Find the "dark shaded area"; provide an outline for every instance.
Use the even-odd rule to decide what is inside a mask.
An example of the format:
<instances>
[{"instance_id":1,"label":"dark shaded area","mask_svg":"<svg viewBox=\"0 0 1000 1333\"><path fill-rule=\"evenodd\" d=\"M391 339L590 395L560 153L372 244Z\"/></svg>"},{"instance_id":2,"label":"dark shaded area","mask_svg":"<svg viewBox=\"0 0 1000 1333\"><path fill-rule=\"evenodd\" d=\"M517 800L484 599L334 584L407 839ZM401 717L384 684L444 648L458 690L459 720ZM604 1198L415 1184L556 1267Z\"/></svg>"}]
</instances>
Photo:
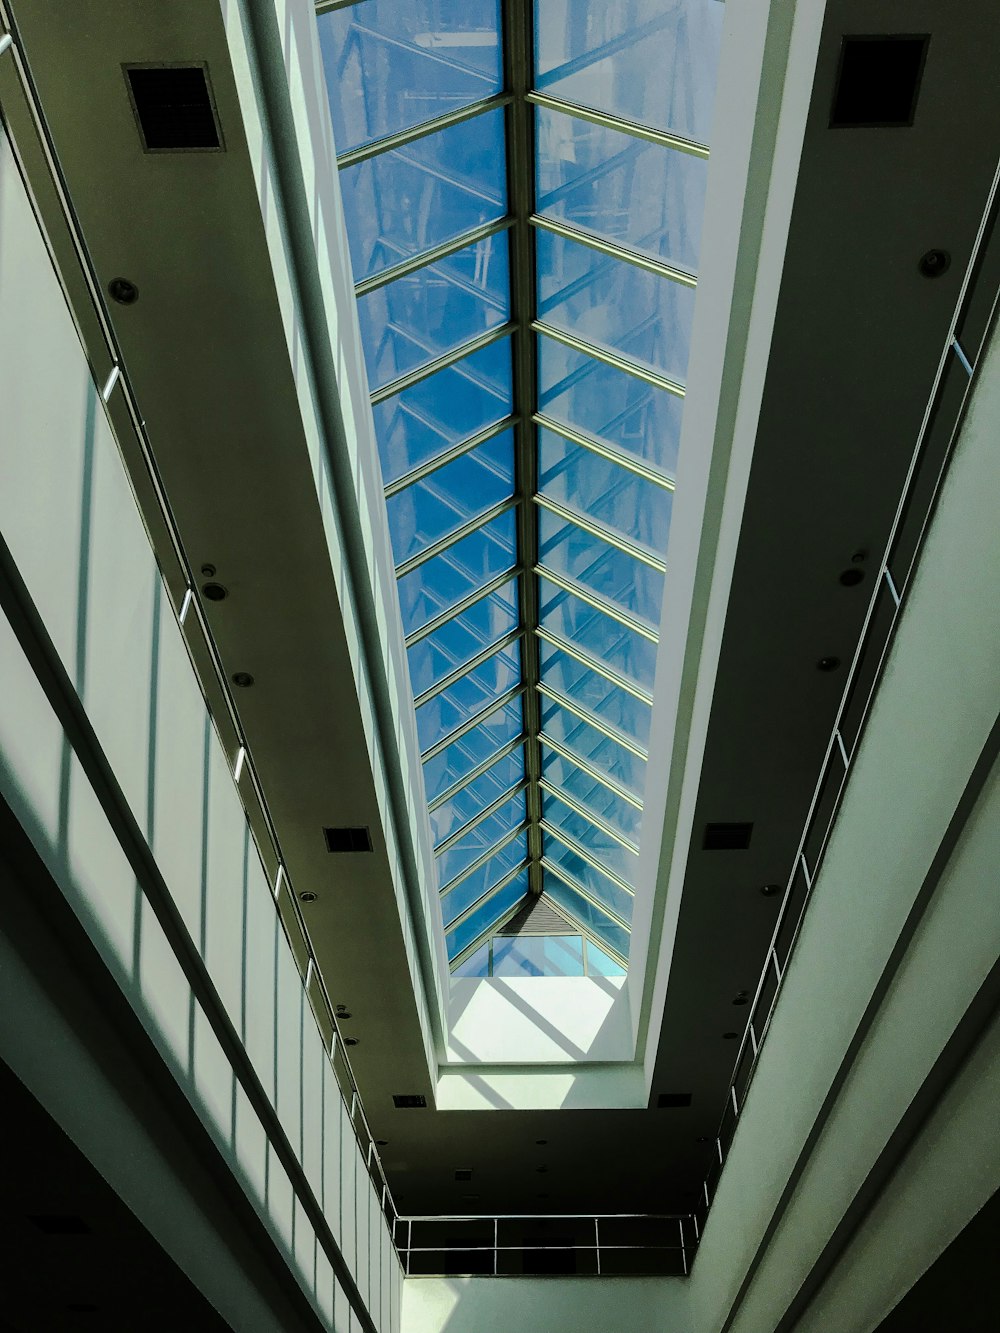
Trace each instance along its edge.
<instances>
[{"instance_id":1,"label":"dark shaded area","mask_svg":"<svg viewBox=\"0 0 1000 1333\"><path fill-rule=\"evenodd\" d=\"M3 1107L4 1132L0 1142L0 1248L4 1256L4 1329L11 1333L59 1333L84 1327L108 1329L141 1328L149 1333L171 1333L180 1328L196 1333L225 1333L230 1327L207 1302L100 1175L6 1065L0 1061L0 1103Z\"/></svg>"},{"instance_id":2,"label":"dark shaded area","mask_svg":"<svg viewBox=\"0 0 1000 1333\"><path fill-rule=\"evenodd\" d=\"M998 1191L967 1225L879 1326L875 1333L938 1333L945 1328L951 1333L986 1333L996 1329L998 1324L995 1268L1000 1246L1000 1195Z\"/></svg>"}]
</instances>

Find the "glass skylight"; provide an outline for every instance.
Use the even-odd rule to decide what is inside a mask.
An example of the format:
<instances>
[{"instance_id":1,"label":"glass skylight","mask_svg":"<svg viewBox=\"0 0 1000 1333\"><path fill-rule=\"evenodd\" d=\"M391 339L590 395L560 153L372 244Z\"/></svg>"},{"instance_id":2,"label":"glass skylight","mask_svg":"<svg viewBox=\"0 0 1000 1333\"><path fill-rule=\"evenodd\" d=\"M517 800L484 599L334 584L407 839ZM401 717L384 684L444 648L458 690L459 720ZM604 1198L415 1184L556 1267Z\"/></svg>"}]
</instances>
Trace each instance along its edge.
<instances>
[{"instance_id":1,"label":"glass skylight","mask_svg":"<svg viewBox=\"0 0 1000 1333\"><path fill-rule=\"evenodd\" d=\"M696 287L710 126L723 12L718 0L322 0L317 11L415 704L448 956L459 975L613 975L627 964L666 554ZM503 923L541 894L580 932L526 940L502 936Z\"/></svg>"}]
</instances>

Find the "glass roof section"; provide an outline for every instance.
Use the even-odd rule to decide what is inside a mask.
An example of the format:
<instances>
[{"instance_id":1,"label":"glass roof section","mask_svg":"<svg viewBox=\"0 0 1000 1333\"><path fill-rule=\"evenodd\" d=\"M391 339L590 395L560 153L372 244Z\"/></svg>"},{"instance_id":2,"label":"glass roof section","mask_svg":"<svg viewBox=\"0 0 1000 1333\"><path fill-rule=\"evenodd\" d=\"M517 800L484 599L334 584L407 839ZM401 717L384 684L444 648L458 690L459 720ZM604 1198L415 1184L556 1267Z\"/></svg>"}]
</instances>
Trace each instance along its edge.
<instances>
[{"instance_id":1,"label":"glass roof section","mask_svg":"<svg viewBox=\"0 0 1000 1333\"><path fill-rule=\"evenodd\" d=\"M547 894L610 973L627 965L662 597L694 304L723 4L715 0L319 0L317 13L413 692L448 955L456 974L479 976L482 958L497 959L490 939L528 895Z\"/></svg>"}]
</instances>

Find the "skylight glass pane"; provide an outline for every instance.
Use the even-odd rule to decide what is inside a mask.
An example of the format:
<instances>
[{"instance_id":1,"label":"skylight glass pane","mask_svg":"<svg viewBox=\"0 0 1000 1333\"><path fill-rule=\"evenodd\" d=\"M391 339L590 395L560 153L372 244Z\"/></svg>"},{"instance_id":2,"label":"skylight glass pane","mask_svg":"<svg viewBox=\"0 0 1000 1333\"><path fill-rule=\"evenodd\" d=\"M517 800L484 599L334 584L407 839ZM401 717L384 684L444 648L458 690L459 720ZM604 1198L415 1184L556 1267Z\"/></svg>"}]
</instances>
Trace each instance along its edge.
<instances>
[{"instance_id":1,"label":"skylight glass pane","mask_svg":"<svg viewBox=\"0 0 1000 1333\"><path fill-rule=\"evenodd\" d=\"M490 941L488 940L474 951L461 963L454 969L452 975L458 977L484 978L489 976L490 956ZM613 973L595 973L601 975L613 975ZM601 954L602 958L607 956Z\"/></svg>"},{"instance_id":2,"label":"skylight glass pane","mask_svg":"<svg viewBox=\"0 0 1000 1333\"><path fill-rule=\"evenodd\" d=\"M359 298L357 304L370 387L376 389L504 323L509 317L508 239L505 233L489 236L456 253L399 278Z\"/></svg>"},{"instance_id":3,"label":"skylight glass pane","mask_svg":"<svg viewBox=\"0 0 1000 1333\"><path fill-rule=\"evenodd\" d=\"M663 591L663 574L650 566L545 509L541 509L539 515L539 559L542 566L578 584L602 600L643 621L654 634L659 623Z\"/></svg>"},{"instance_id":4,"label":"skylight glass pane","mask_svg":"<svg viewBox=\"0 0 1000 1333\"><path fill-rule=\"evenodd\" d=\"M493 941L493 975L505 977L543 976L574 977L584 975L583 938L578 935L529 936L505 937L497 935Z\"/></svg>"},{"instance_id":5,"label":"skylight glass pane","mask_svg":"<svg viewBox=\"0 0 1000 1333\"><path fill-rule=\"evenodd\" d=\"M541 748L541 762L542 774L556 791L562 791L577 804L592 812L637 847L642 813L632 805L582 769L547 747L543 742Z\"/></svg>"},{"instance_id":6,"label":"skylight glass pane","mask_svg":"<svg viewBox=\"0 0 1000 1333\"><path fill-rule=\"evenodd\" d=\"M519 697L491 711L483 721L450 744L423 765L425 787L428 801L432 801L522 733L522 704Z\"/></svg>"},{"instance_id":7,"label":"skylight glass pane","mask_svg":"<svg viewBox=\"0 0 1000 1333\"><path fill-rule=\"evenodd\" d=\"M398 580L399 595L405 634L413 633L513 566L515 561L515 512L510 510L466 536L439 554L432 557Z\"/></svg>"},{"instance_id":8,"label":"skylight glass pane","mask_svg":"<svg viewBox=\"0 0 1000 1333\"><path fill-rule=\"evenodd\" d=\"M598 908L560 879L556 873L547 869L545 877L545 892L563 909L581 922L597 938L626 958L629 950L629 932L609 918Z\"/></svg>"},{"instance_id":9,"label":"skylight glass pane","mask_svg":"<svg viewBox=\"0 0 1000 1333\"><path fill-rule=\"evenodd\" d=\"M603 0L597 4L579 0L564 0L560 3L535 4L535 19L537 86L553 95L700 142L709 141L724 8L718 0Z\"/></svg>"},{"instance_id":10,"label":"skylight glass pane","mask_svg":"<svg viewBox=\"0 0 1000 1333\"><path fill-rule=\"evenodd\" d=\"M374 406L374 417L384 482L390 483L511 414L511 339L503 338Z\"/></svg>"},{"instance_id":11,"label":"skylight glass pane","mask_svg":"<svg viewBox=\"0 0 1000 1333\"><path fill-rule=\"evenodd\" d=\"M449 958L453 958L479 936L505 917L525 896L528 890L528 876L526 871L514 879L467 918L462 924L446 934L446 945Z\"/></svg>"},{"instance_id":12,"label":"skylight glass pane","mask_svg":"<svg viewBox=\"0 0 1000 1333\"><path fill-rule=\"evenodd\" d=\"M514 493L513 432L506 431L388 498L387 508L395 561L400 563L456 530L476 515L483 513Z\"/></svg>"},{"instance_id":13,"label":"skylight glass pane","mask_svg":"<svg viewBox=\"0 0 1000 1333\"><path fill-rule=\"evenodd\" d=\"M539 403L541 412L588 435L618 447L670 475L675 476L684 399L668 391L651 386L633 376L540 335L537 339L539 362Z\"/></svg>"},{"instance_id":14,"label":"skylight glass pane","mask_svg":"<svg viewBox=\"0 0 1000 1333\"><path fill-rule=\"evenodd\" d=\"M571 877L592 895L629 923L632 917L633 897L593 867L582 857L549 832L543 830L543 853L547 861L567 872Z\"/></svg>"},{"instance_id":15,"label":"skylight glass pane","mask_svg":"<svg viewBox=\"0 0 1000 1333\"><path fill-rule=\"evenodd\" d=\"M589 656L651 692L655 670L656 644L542 578L539 580L541 625L571 643L579 645Z\"/></svg>"},{"instance_id":16,"label":"skylight glass pane","mask_svg":"<svg viewBox=\"0 0 1000 1333\"><path fill-rule=\"evenodd\" d=\"M486 771L468 783L448 800L431 812L430 819L435 845L442 842L473 819L484 809L523 780L524 772L524 755L522 746L500 759ZM502 833L508 832L523 816L523 800L505 805L504 812L509 822L503 826ZM494 826L492 816L476 827L486 829L488 846L495 838L495 831L491 837L486 825ZM447 878L453 878L457 871L450 869Z\"/></svg>"},{"instance_id":17,"label":"skylight glass pane","mask_svg":"<svg viewBox=\"0 0 1000 1333\"><path fill-rule=\"evenodd\" d=\"M520 643L516 642L500 650L466 673L447 688L418 707L416 713L419 745L424 751L493 701L521 682L521 664ZM419 694L419 689L414 685L415 693Z\"/></svg>"},{"instance_id":18,"label":"skylight glass pane","mask_svg":"<svg viewBox=\"0 0 1000 1333\"><path fill-rule=\"evenodd\" d=\"M542 697L542 734L560 744L621 787L642 798L645 780L645 762L564 708Z\"/></svg>"},{"instance_id":19,"label":"skylight glass pane","mask_svg":"<svg viewBox=\"0 0 1000 1333\"><path fill-rule=\"evenodd\" d=\"M483 649L497 642L516 626L518 621L517 582L512 580L497 591L479 599L459 615L455 615L438 628L413 644L408 651L411 682L414 692L418 695L432 687L478 655Z\"/></svg>"},{"instance_id":20,"label":"skylight glass pane","mask_svg":"<svg viewBox=\"0 0 1000 1333\"><path fill-rule=\"evenodd\" d=\"M524 792L518 792L511 799L465 834L451 847L437 856L439 886L443 888L459 876L482 855L494 847L514 828L523 823L525 816ZM523 839L519 838L491 858L490 864L503 865L505 870L513 867L524 853L508 855L510 848L520 844ZM486 874L483 889L501 876ZM482 877L483 871L479 870L471 878Z\"/></svg>"},{"instance_id":21,"label":"skylight glass pane","mask_svg":"<svg viewBox=\"0 0 1000 1333\"><path fill-rule=\"evenodd\" d=\"M539 491L566 507L573 509L613 530L631 542L644 546L662 557L666 553L673 499L672 491L546 429L539 430Z\"/></svg>"},{"instance_id":22,"label":"skylight glass pane","mask_svg":"<svg viewBox=\"0 0 1000 1333\"><path fill-rule=\"evenodd\" d=\"M631 264L600 253L580 243L540 229L536 233L536 250L539 285L538 316L547 323L680 382L686 375L696 290Z\"/></svg>"},{"instance_id":23,"label":"skylight glass pane","mask_svg":"<svg viewBox=\"0 0 1000 1333\"><path fill-rule=\"evenodd\" d=\"M708 160L671 149L543 107L536 107L537 212L595 233L611 241L688 271L697 270Z\"/></svg>"},{"instance_id":24,"label":"skylight glass pane","mask_svg":"<svg viewBox=\"0 0 1000 1333\"><path fill-rule=\"evenodd\" d=\"M356 283L405 259L452 240L486 222L497 220L506 214L506 173L503 111L498 109L426 136L400 148L367 159L339 173Z\"/></svg>"},{"instance_id":25,"label":"skylight glass pane","mask_svg":"<svg viewBox=\"0 0 1000 1333\"><path fill-rule=\"evenodd\" d=\"M579 662L564 650L554 647L543 640L539 643L542 679L582 708L597 715L601 719L644 747L647 743L651 710L648 705Z\"/></svg>"},{"instance_id":26,"label":"skylight glass pane","mask_svg":"<svg viewBox=\"0 0 1000 1333\"><path fill-rule=\"evenodd\" d=\"M586 962L588 975L613 977L625 975L625 969L591 941L586 940Z\"/></svg>"},{"instance_id":27,"label":"skylight glass pane","mask_svg":"<svg viewBox=\"0 0 1000 1333\"><path fill-rule=\"evenodd\" d=\"M546 823L561 831L572 841L576 843L594 859L634 888L638 862L637 855L612 838L589 819L580 815L547 791L542 792L542 815Z\"/></svg>"},{"instance_id":28,"label":"skylight glass pane","mask_svg":"<svg viewBox=\"0 0 1000 1333\"><path fill-rule=\"evenodd\" d=\"M317 16L322 55L338 152L387 136L498 92L500 85L499 0L395 0L361 0L358 4Z\"/></svg>"}]
</instances>

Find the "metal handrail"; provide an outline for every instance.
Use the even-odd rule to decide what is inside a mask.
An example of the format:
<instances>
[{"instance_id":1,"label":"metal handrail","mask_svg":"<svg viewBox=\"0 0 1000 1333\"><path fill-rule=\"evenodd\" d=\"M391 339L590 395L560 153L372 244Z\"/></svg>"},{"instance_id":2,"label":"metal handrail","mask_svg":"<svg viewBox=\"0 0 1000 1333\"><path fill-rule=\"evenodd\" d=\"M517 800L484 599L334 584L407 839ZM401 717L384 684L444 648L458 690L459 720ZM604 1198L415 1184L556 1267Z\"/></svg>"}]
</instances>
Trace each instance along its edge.
<instances>
[{"instance_id":1,"label":"metal handrail","mask_svg":"<svg viewBox=\"0 0 1000 1333\"><path fill-rule=\"evenodd\" d=\"M888 537L875 586L845 684L834 725L782 899L782 904L750 1006L750 1016L734 1061L726 1107L715 1140L717 1162L702 1184L701 1227L711 1206L711 1181L716 1185L750 1085L804 915L838 813L848 775L866 725L874 693L879 683L947 466L951 460L959 428L987 339L984 334L979 351L971 356L957 336L977 292L975 281L978 263L989 241L999 245L998 208L1000 204L1000 169L998 165L967 268L893 523ZM949 362L963 370L968 382L952 424L947 446L937 465L938 472L908 567L893 574L893 556L922 467L929 461L924 449L931 423L937 424ZM844 739L844 719L855 701L854 691L872 651L880 652L850 747ZM840 781L822 829L819 821L820 803L838 766ZM892 613L879 643L875 629L876 613L885 594L891 599ZM810 863L805 850L818 829L821 837ZM799 902L792 904L799 875L806 886ZM1000 296L995 294L990 325L996 327ZM778 940L784 938L787 944L783 959L779 957ZM788 934L792 912L798 912Z\"/></svg>"}]
</instances>

